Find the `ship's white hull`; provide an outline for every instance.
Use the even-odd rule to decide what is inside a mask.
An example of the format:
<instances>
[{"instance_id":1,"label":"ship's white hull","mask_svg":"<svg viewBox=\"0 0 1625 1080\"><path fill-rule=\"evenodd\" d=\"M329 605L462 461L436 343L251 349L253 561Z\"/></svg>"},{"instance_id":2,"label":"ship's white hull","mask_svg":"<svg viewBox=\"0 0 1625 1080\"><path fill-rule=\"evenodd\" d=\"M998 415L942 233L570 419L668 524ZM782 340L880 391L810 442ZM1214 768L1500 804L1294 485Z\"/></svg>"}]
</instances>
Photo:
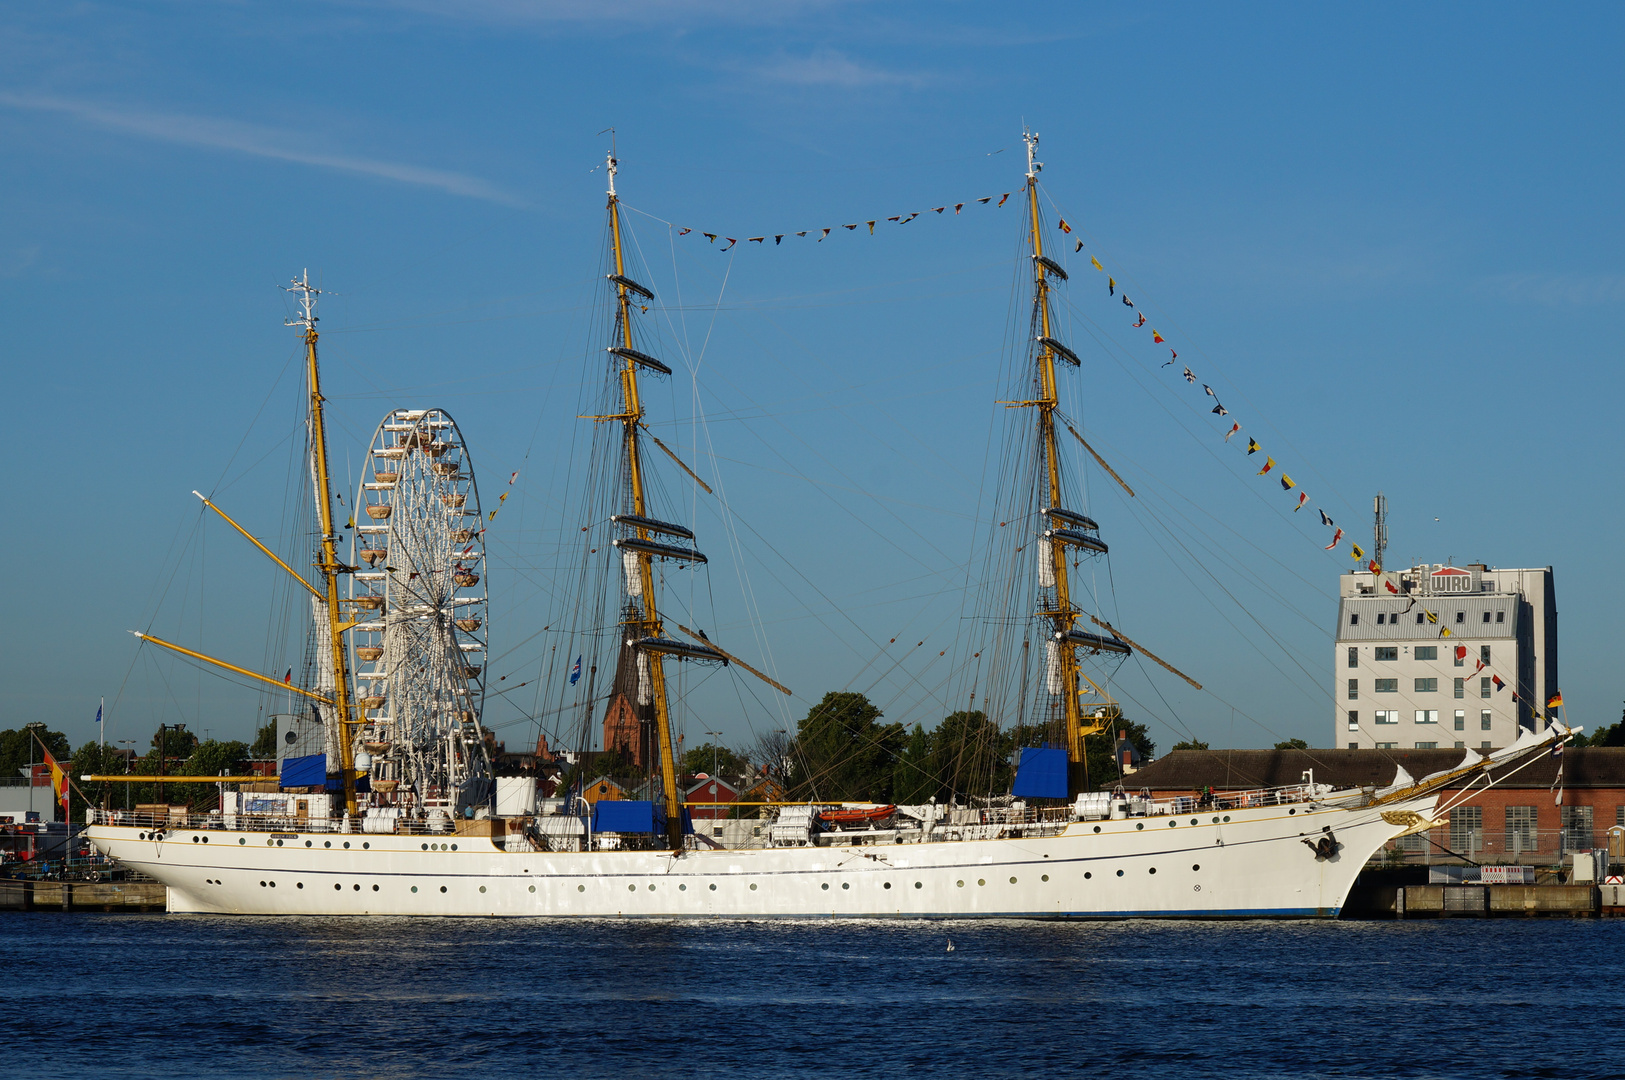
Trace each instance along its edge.
<instances>
[{"instance_id":1,"label":"ship's white hull","mask_svg":"<svg viewBox=\"0 0 1625 1080\"><path fill-rule=\"evenodd\" d=\"M1336 917L1366 861L1400 831L1373 808L1347 809L1303 805L1073 823L1059 836L907 844L655 852L513 853L482 837L256 832L91 825L86 833L97 849L166 884L171 912L251 914L711 918L1103 918ZM1341 848L1323 859L1301 841L1318 839L1330 826ZM1428 813L1435 795L1383 807Z\"/></svg>"}]
</instances>

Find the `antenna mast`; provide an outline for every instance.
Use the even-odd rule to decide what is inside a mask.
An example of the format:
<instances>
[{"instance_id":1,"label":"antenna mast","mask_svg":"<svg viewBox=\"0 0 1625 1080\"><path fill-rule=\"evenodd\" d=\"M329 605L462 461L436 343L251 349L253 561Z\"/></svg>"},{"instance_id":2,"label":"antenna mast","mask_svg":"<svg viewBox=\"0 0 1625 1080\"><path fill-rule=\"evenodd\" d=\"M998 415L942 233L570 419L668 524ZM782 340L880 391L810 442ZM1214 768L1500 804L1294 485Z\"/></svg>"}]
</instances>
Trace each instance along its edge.
<instances>
[{"instance_id":1,"label":"antenna mast","mask_svg":"<svg viewBox=\"0 0 1625 1080\"><path fill-rule=\"evenodd\" d=\"M1387 545L1388 537L1386 520L1388 508L1386 496L1381 491L1374 497L1374 522L1373 545L1374 551L1373 566L1375 572L1381 572L1383 568L1384 553Z\"/></svg>"}]
</instances>

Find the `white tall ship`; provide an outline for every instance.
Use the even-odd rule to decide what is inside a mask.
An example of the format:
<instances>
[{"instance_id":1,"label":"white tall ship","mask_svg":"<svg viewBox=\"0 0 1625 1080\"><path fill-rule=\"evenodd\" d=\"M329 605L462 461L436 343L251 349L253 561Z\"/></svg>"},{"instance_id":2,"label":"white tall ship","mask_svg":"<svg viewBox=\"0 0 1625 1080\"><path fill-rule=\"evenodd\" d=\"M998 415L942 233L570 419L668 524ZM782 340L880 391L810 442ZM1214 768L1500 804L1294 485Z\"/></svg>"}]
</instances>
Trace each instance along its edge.
<instances>
[{"instance_id":1,"label":"white tall ship","mask_svg":"<svg viewBox=\"0 0 1625 1080\"><path fill-rule=\"evenodd\" d=\"M1017 361L1011 470L998 513L1013 524L1011 550L988 564L1021 568L995 592L1010 599L988 656L1017 672L1021 655L1041 656L1032 686L1008 677L986 699L991 716L1011 721L1018 698L1064 745L1065 767L1032 803L1018 795L966 805L879 806L841 827L833 806L786 803L737 847L687 833L675 762L667 666L680 662L747 665L698 633L668 623L659 606L660 563L703 564L693 531L651 509L641 376L671 373L641 342L637 323L653 293L625 273L614 154L608 160L613 317L604 413L592 418L614 437L605 578L616 579L616 649L628 658L638 708L651 723L655 766L646 826L637 832L595 832L586 813L535 814L533 797L511 814L496 794L481 712L486 627L479 501L469 451L451 417L438 410L396 410L384 418L369 452L350 565L338 559L317 360L315 289L296 280L307 355L312 485L321 531L312 601L319 660L312 686L296 688L313 710L296 762L315 762L314 785L290 792L227 792L215 813L142 815L92 810L87 835L96 848L166 884L170 912L251 914L711 918L1105 918L1336 917L1366 861L1396 837L1431 827L1450 803L1577 731L1555 724L1483 759L1470 750L1457 768L1416 781L1400 770L1389 788L1337 790L1313 783L1200 800L1086 791L1084 742L1121 714L1086 668L1137 648L1079 606L1068 572L1106 549L1095 521L1075 507L1060 445L1058 377L1080 361L1052 330L1050 289L1066 272L1043 251L1035 135L1029 135L1025 192L1031 261L1031 334ZM342 794L320 792L330 762L342 781ZM145 635L147 641L214 663L224 663ZM281 687L282 681L224 664Z\"/></svg>"}]
</instances>

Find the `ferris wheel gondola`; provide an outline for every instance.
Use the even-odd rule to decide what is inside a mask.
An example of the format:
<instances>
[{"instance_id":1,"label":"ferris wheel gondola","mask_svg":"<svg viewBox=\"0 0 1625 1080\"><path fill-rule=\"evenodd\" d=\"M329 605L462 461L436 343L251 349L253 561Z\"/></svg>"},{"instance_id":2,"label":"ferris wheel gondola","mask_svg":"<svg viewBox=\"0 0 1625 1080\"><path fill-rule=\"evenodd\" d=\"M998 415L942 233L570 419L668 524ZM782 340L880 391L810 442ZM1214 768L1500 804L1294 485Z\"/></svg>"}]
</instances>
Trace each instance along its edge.
<instances>
[{"instance_id":1,"label":"ferris wheel gondola","mask_svg":"<svg viewBox=\"0 0 1625 1080\"><path fill-rule=\"evenodd\" d=\"M372 439L355 505L360 509L352 545L353 651L357 701L361 711L358 768L365 763L376 803L454 815L486 801L491 783L490 753L481 724L488 634L483 521L471 455L455 421L443 410L394 410L385 416Z\"/></svg>"}]
</instances>

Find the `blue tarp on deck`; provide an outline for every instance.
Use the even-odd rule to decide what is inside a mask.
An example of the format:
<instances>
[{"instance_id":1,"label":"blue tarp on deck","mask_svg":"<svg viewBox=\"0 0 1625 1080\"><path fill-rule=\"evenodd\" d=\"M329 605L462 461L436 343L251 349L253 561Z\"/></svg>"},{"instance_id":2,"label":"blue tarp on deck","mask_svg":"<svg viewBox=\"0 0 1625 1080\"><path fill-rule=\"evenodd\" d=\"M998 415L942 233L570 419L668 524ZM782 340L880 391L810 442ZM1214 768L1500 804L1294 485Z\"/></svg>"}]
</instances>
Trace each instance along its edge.
<instances>
[{"instance_id":1,"label":"blue tarp on deck","mask_svg":"<svg viewBox=\"0 0 1625 1080\"><path fill-rule=\"evenodd\" d=\"M594 807L593 832L653 833L664 831L665 817L663 812L657 816L655 804L651 801L601 800Z\"/></svg>"},{"instance_id":2,"label":"blue tarp on deck","mask_svg":"<svg viewBox=\"0 0 1625 1080\"><path fill-rule=\"evenodd\" d=\"M324 753L307 756L284 758L282 762L279 777L279 785L284 788L313 786L318 787L324 786L327 780L326 757Z\"/></svg>"},{"instance_id":3,"label":"blue tarp on deck","mask_svg":"<svg viewBox=\"0 0 1625 1080\"><path fill-rule=\"evenodd\" d=\"M1023 748L1012 790L1013 796L1025 798L1053 798L1066 799L1068 795L1067 772L1069 767L1066 750L1047 748Z\"/></svg>"}]
</instances>

